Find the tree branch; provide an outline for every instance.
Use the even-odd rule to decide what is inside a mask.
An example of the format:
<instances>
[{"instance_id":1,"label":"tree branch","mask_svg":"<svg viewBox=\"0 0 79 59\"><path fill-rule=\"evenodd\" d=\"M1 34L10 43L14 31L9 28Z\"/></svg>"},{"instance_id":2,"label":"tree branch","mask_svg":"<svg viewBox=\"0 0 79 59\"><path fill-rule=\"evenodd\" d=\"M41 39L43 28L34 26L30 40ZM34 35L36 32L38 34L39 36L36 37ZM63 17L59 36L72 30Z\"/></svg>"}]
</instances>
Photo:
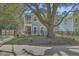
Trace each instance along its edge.
<instances>
[{"instance_id":1,"label":"tree branch","mask_svg":"<svg viewBox=\"0 0 79 59\"><path fill-rule=\"evenodd\" d=\"M53 26L57 26L61 24L62 22L68 15L74 8L74 7L78 5L79 4L75 4L66 14L67 15L64 15L60 21L60 22Z\"/></svg>"},{"instance_id":2,"label":"tree branch","mask_svg":"<svg viewBox=\"0 0 79 59\"><path fill-rule=\"evenodd\" d=\"M44 20L42 16L40 11L39 10L37 6L33 6L29 4L26 5L34 12L34 13L38 18L41 23L46 26L49 26L46 24L48 24L46 20ZM35 7L37 9L32 8Z\"/></svg>"}]
</instances>

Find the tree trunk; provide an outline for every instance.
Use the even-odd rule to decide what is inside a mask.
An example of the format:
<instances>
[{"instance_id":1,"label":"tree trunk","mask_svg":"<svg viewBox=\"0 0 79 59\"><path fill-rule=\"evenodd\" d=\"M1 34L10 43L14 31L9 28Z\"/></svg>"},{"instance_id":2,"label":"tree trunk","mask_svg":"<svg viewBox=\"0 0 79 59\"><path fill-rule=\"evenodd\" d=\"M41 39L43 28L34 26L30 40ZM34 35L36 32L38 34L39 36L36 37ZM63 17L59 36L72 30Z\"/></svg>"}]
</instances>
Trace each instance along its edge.
<instances>
[{"instance_id":1,"label":"tree trunk","mask_svg":"<svg viewBox=\"0 0 79 59\"><path fill-rule=\"evenodd\" d=\"M55 39L54 26L55 17L58 6L59 5L55 3L54 5L53 3L53 9L52 13L50 12L51 13L49 17L49 20L52 20L48 23L50 23L50 26L48 28L48 37L52 38L50 39Z\"/></svg>"},{"instance_id":2,"label":"tree trunk","mask_svg":"<svg viewBox=\"0 0 79 59\"><path fill-rule=\"evenodd\" d=\"M48 33L47 37L51 39L55 39L54 29L55 28L51 26L49 27L48 28Z\"/></svg>"},{"instance_id":3,"label":"tree trunk","mask_svg":"<svg viewBox=\"0 0 79 59\"><path fill-rule=\"evenodd\" d=\"M0 36L2 33L1 28L0 30Z\"/></svg>"},{"instance_id":4,"label":"tree trunk","mask_svg":"<svg viewBox=\"0 0 79 59\"><path fill-rule=\"evenodd\" d=\"M54 27L54 22L55 18L54 20L55 15L53 14L50 24L51 24L48 28L48 37L52 38L50 39L55 39Z\"/></svg>"}]
</instances>

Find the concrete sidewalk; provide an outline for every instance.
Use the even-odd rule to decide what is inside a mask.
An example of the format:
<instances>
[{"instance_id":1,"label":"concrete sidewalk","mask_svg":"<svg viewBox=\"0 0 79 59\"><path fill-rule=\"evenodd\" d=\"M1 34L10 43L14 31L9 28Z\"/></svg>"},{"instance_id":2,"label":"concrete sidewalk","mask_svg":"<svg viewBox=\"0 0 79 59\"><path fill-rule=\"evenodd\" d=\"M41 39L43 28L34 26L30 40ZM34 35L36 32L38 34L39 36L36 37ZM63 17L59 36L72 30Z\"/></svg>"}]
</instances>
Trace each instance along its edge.
<instances>
[{"instance_id":1,"label":"concrete sidewalk","mask_svg":"<svg viewBox=\"0 0 79 59\"><path fill-rule=\"evenodd\" d=\"M23 45L14 45L14 50L18 57L19 56L31 56L31 55L23 51L23 49L24 49L34 54L35 55L39 55L44 56L42 55L49 56L79 56L79 46L57 46L45 47L37 46ZM0 47L0 50L7 51L12 51L12 45L2 45L4 46ZM5 54L6 53L2 54L0 51L0 55L3 55L4 57ZM10 55L12 54L8 54L6 55Z\"/></svg>"},{"instance_id":2,"label":"concrete sidewalk","mask_svg":"<svg viewBox=\"0 0 79 59\"><path fill-rule=\"evenodd\" d=\"M11 39L15 37L13 36L9 36L11 37L7 38L2 41L0 41L0 46L1 46L5 43L10 40L13 40Z\"/></svg>"}]
</instances>

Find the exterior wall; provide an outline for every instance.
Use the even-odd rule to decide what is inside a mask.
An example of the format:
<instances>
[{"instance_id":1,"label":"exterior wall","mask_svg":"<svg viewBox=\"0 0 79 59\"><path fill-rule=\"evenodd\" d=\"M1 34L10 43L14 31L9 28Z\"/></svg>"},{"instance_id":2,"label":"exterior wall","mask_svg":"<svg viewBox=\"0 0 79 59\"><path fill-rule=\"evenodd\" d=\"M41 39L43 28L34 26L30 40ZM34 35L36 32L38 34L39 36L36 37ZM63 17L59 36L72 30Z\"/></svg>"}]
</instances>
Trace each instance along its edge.
<instances>
[{"instance_id":1,"label":"exterior wall","mask_svg":"<svg viewBox=\"0 0 79 59\"><path fill-rule=\"evenodd\" d=\"M73 28L73 31L77 33L79 33L79 11L75 11L73 15L74 16L73 21L73 26L74 24Z\"/></svg>"},{"instance_id":2,"label":"exterior wall","mask_svg":"<svg viewBox=\"0 0 79 59\"><path fill-rule=\"evenodd\" d=\"M33 33L34 29L34 27L37 27L37 33L35 34L39 35L43 35L41 33L41 27L43 27L44 35L47 35L47 28L42 24L41 23L38 19L37 17L35 22L34 19L36 16L33 16L32 23L32 35L34 35L34 31Z\"/></svg>"},{"instance_id":3,"label":"exterior wall","mask_svg":"<svg viewBox=\"0 0 79 59\"><path fill-rule=\"evenodd\" d=\"M24 26L23 30L25 35L28 35L28 30L27 32L28 28L26 27L31 27L32 29L32 23L28 23L26 18L24 13L24 19L23 17L24 21L24 25L23 28ZM31 30L30 33L32 30L31 28ZM30 22L32 22L31 20ZM29 15L29 14L28 13L28 15ZM30 16L31 16L31 15L30 14ZM32 18L31 19L32 21Z\"/></svg>"},{"instance_id":4,"label":"exterior wall","mask_svg":"<svg viewBox=\"0 0 79 59\"><path fill-rule=\"evenodd\" d=\"M79 19L75 19L73 20L74 24L74 28L73 26L74 32L79 32Z\"/></svg>"}]
</instances>

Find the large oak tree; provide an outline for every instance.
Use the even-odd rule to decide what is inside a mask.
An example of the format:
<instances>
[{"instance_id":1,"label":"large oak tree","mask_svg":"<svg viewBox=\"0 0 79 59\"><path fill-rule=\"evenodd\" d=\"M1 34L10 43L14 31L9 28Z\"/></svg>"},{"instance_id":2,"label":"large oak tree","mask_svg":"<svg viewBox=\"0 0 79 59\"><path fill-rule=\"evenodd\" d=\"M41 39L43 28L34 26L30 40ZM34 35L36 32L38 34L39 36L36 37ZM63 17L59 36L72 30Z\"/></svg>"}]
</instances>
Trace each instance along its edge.
<instances>
[{"instance_id":1,"label":"large oak tree","mask_svg":"<svg viewBox=\"0 0 79 59\"><path fill-rule=\"evenodd\" d=\"M73 9L77 6L79 5L77 4L65 4L59 3L61 4L55 3L34 3L36 4L32 3L28 3L30 4L25 4L25 6L27 6L29 10L31 10L38 18L41 23L47 27L48 31L48 37L53 38L55 37L54 32L54 28L60 25L62 22L68 15L72 10L73 12ZM61 16L59 20L56 19L58 10L58 8L64 7L68 7L71 6L70 9L71 10L69 10L62 16ZM55 20L57 20L56 24L55 21ZM26 7L26 9L27 9L27 8Z\"/></svg>"}]
</instances>

